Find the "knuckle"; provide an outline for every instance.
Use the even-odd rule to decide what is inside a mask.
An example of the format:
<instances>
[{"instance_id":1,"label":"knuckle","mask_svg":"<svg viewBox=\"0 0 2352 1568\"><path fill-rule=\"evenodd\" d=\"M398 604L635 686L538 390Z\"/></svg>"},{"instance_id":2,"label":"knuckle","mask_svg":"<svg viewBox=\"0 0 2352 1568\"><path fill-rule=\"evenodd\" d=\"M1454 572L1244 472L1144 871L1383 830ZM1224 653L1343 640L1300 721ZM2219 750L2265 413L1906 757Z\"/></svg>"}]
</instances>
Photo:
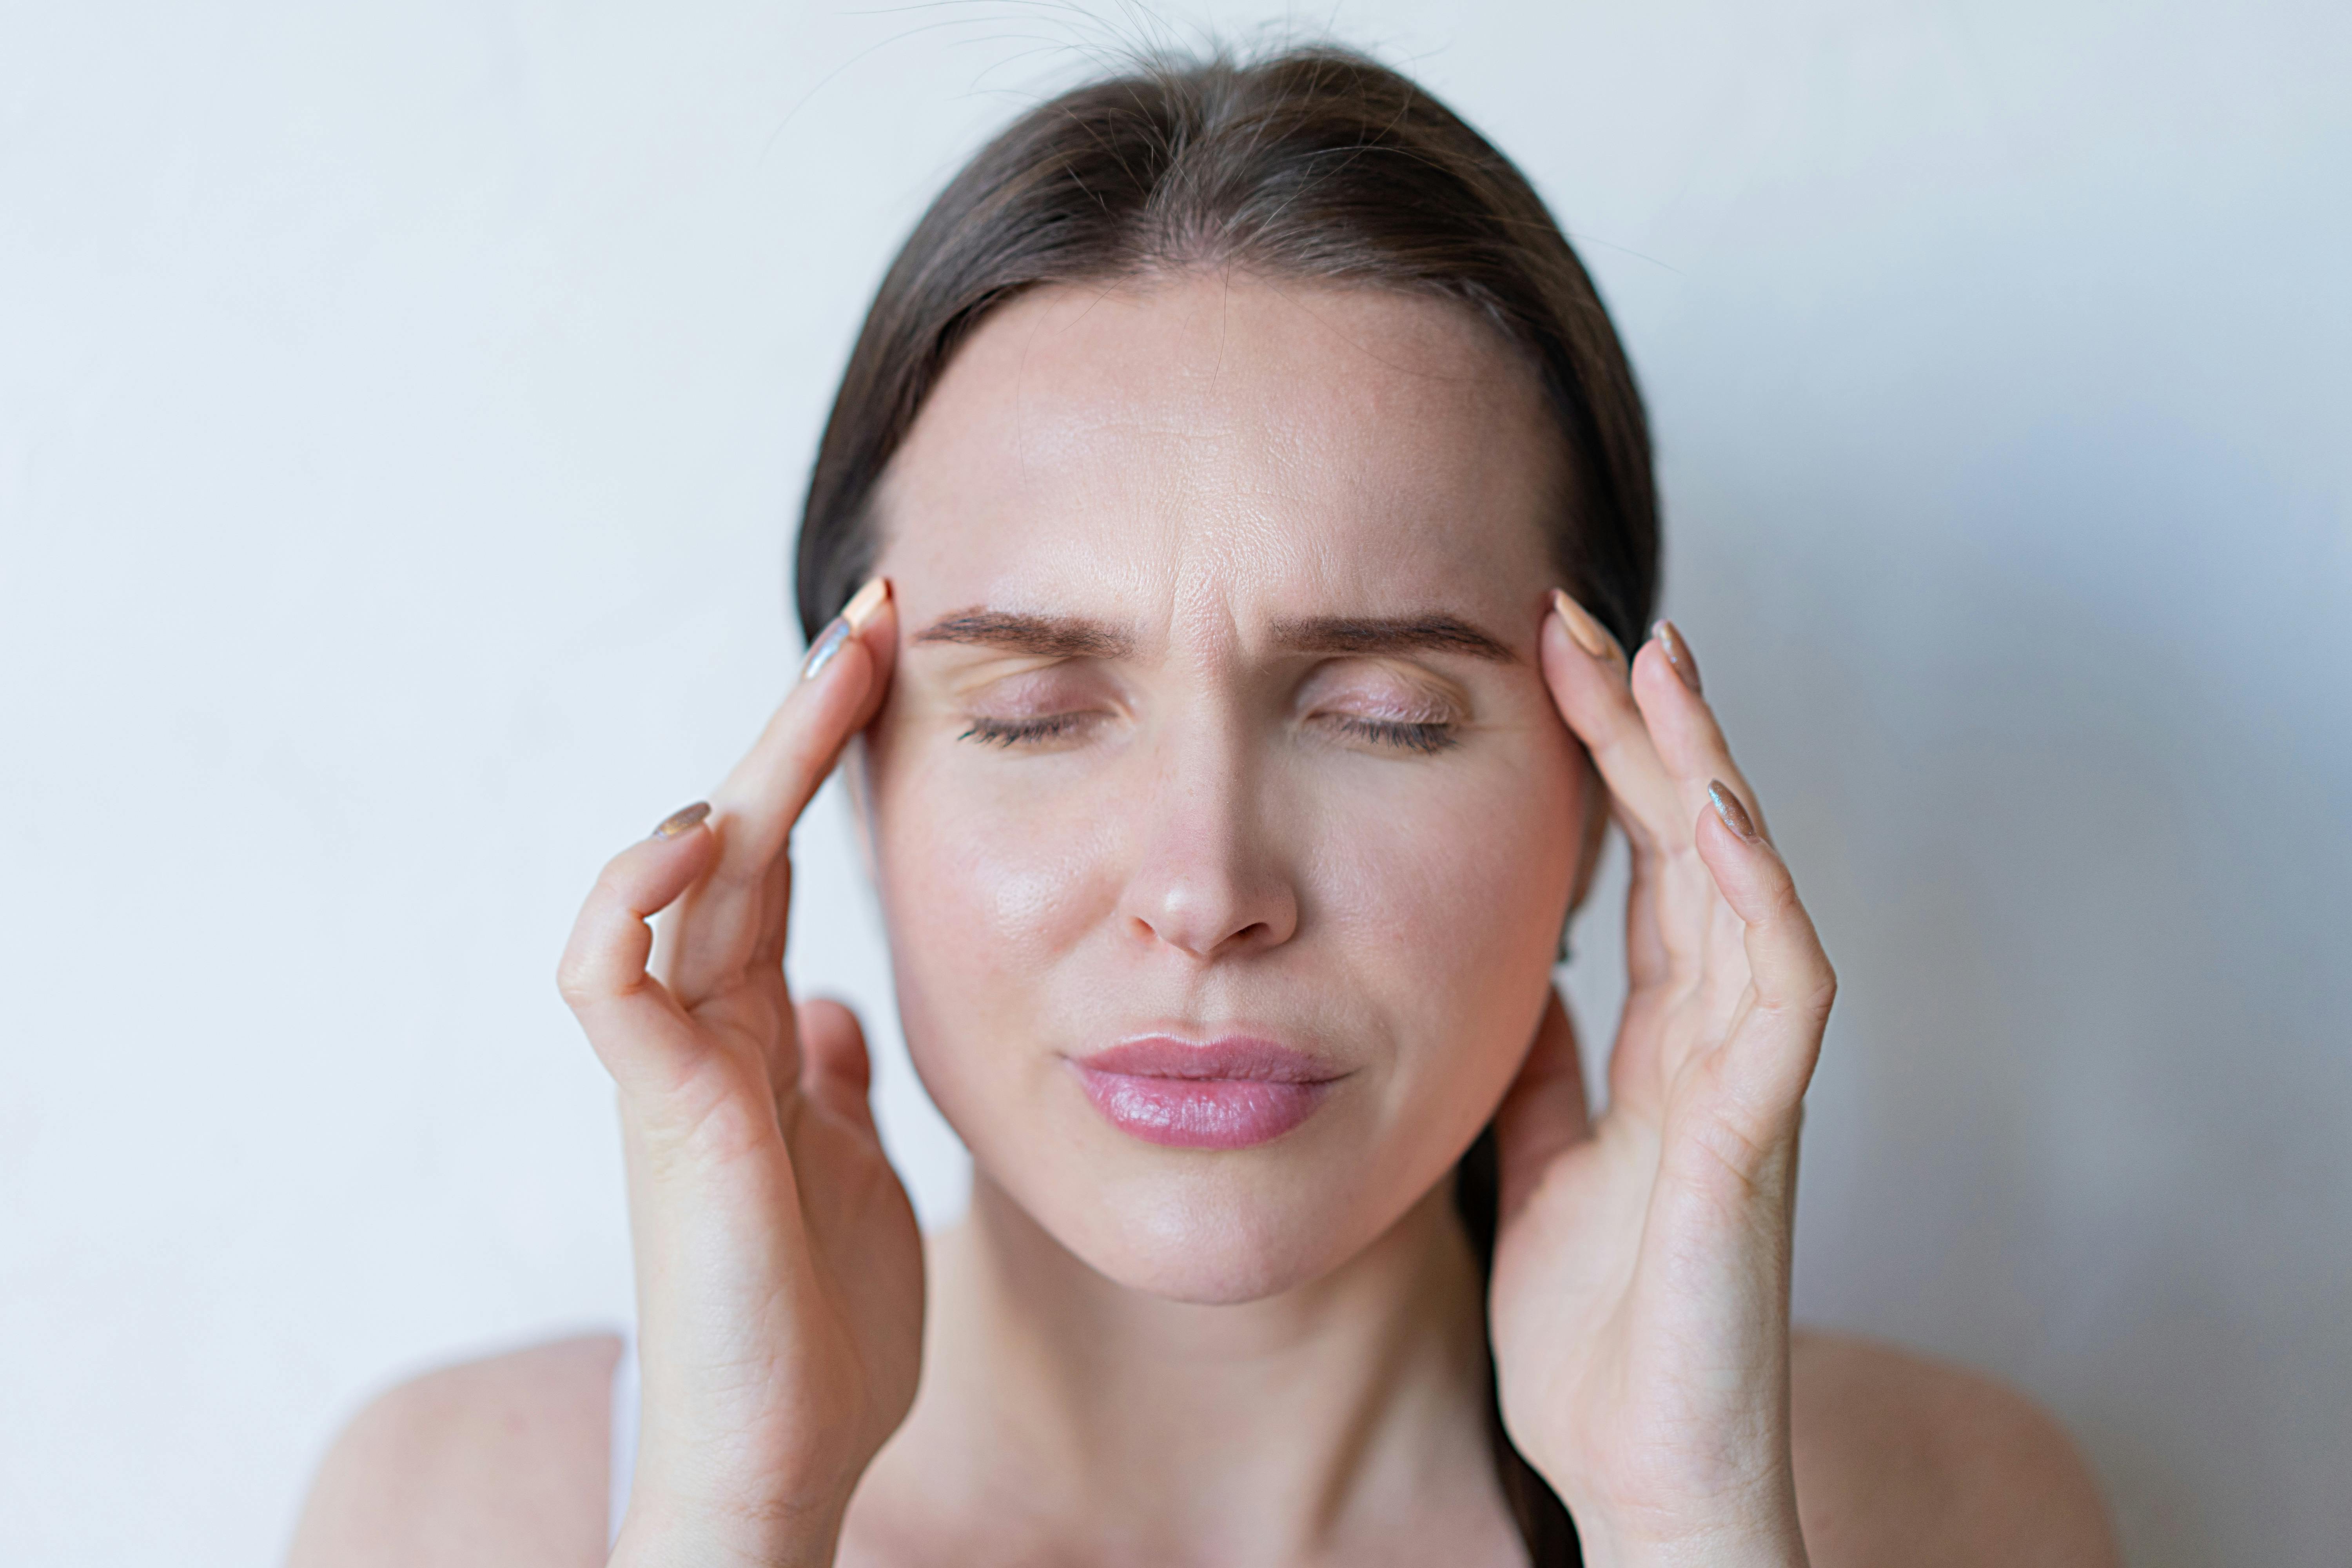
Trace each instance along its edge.
<instances>
[{"instance_id":1,"label":"knuckle","mask_svg":"<svg viewBox=\"0 0 2352 1568\"><path fill-rule=\"evenodd\" d=\"M626 906L635 878L631 876L628 851L609 860L602 867L590 890L588 907L593 910L600 903L617 903Z\"/></svg>"},{"instance_id":2,"label":"knuckle","mask_svg":"<svg viewBox=\"0 0 2352 1568\"><path fill-rule=\"evenodd\" d=\"M1791 976L1775 1010L1786 1016L1792 1016L1818 1023L1827 1018L1837 994L1837 976L1817 952L1808 960L1801 961Z\"/></svg>"},{"instance_id":3,"label":"knuckle","mask_svg":"<svg viewBox=\"0 0 2352 1568\"><path fill-rule=\"evenodd\" d=\"M604 998L605 989L599 982L593 963L583 956L567 952L558 965L555 978L558 993L575 1014L586 1010Z\"/></svg>"}]
</instances>

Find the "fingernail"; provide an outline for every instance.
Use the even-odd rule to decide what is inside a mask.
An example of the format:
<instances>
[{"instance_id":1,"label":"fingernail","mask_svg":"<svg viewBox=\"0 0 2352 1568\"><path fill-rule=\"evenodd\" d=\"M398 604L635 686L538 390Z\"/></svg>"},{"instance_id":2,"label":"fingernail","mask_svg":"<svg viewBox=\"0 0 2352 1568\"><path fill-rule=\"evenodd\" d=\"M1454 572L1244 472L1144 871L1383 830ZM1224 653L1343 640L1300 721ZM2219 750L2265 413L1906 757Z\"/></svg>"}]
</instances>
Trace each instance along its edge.
<instances>
[{"instance_id":1,"label":"fingernail","mask_svg":"<svg viewBox=\"0 0 2352 1568\"><path fill-rule=\"evenodd\" d=\"M1701 676L1694 657L1678 629L1670 620L1662 618L1653 626L1653 635L1670 665L1685 684L1695 695L1703 691Z\"/></svg>"},{"instance_id":2,"label":"fingernail","mask_svg":"<svg viewBox=\"0 0 2352 1568\"><path fill-rule=\"evenodd\" d=\"M1590 657L1622 662L1622 650L1612 634L1563 590L1554 589L1552 595L1554 606L1573 639Z\"/></svg>"},{"instance_id":3,"label":"fingernail","mask_svg":"<svg viewBox=\"0 0 2352 1568\"><path fill-rule=\"evenodd\" d=\"M800 671L800 680L805 682L814 679L835 657L853 633L853 628L845 616L835 616L808 650Z\"/></svg>"},{"instance_id":4,"label":"fingernail","mask_svg":"<svg viewBox=\"0 0 2352 1568\"><path fill-rule=\"evenodd\" d=\"M814 679L837 654L849 638L864 628L889 595L887 580L877 576L863 585L810 647L802 665L800 679L804 682Z\"/></svg>"},{"instance_id":5,"label":"fingernail","mask_svg":"<svg viewBox=\"0 0 2352 1568\"><path fill-rule=\"evenodd\" d=\"M673 813L657 825L650 837L662 839L674 838L690 830L709 817L712 809L708 802L696 802Z\"/></svg>"},{"instance_id":6,"label":"fingernail","mask_svg":"<svg viewBox=\"0 0 2352 1568\"><path fill-rule=\"evenodd\" d=\"M1749 815L1737 795L1721 781L1712 781L1708 787L1709 799L1724 826L1744 841L1755 843L1759 837Z\"/></svg>"},{"instance_id":7,"label":"fingernail","mask_svg":"<svg viewBox=\"0 0 2352 1568\"><path fill-rule=\"evenodd\" d=\"M842 613L842 618L846 621L853 632L862 631L887 597L889 590L887 580L877 576L867 581L848 602Z\"/></svg>"}]
</instances>

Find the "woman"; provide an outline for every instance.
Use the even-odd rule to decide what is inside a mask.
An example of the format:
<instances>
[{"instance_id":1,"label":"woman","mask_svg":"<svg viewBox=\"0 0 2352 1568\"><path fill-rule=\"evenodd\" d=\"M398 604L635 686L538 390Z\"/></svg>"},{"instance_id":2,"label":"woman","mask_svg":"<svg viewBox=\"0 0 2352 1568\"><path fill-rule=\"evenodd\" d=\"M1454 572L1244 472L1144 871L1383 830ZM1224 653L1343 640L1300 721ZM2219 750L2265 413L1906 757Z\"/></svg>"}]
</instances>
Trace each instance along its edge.
<instances>
[{"instance_id":1,"label":"woman","mask_svg":"<svg viewBox=\"0 0 2352 1568\"><path fill-rule=\"evenodd\" d=\"M950 184L888 274L854 353L815 468L797 560L808 659L765 733L720 787L606 866L564 955L562 986L619 1088L637 1255L641 1380L609 1338L549 1346L423 1379L363 1415L328 1462L298 1538L297 1562L622 1563L2103 1563L2113 1560L2097 1497L2063 1436L2013 1395L1885 1350L1790 1333L1787 1303L1798 1121L1835 982L1675 629L1640 636L1654 594L1657 539L1644 417L1612 329L1565 239L1510 163L1407 80L1352 56L1307 52L1150 71L1072 92L1024 116ZM849 757L915 1065L975 1162L969 1217L926 1242L875 1138L859 1026L840 1005L788 999L782 979L790 827L842 756ZM1591 1117L1551 967L1612 816L1631 842L1630 989L1601 1116Z\"/></svg>"}]
</instances>

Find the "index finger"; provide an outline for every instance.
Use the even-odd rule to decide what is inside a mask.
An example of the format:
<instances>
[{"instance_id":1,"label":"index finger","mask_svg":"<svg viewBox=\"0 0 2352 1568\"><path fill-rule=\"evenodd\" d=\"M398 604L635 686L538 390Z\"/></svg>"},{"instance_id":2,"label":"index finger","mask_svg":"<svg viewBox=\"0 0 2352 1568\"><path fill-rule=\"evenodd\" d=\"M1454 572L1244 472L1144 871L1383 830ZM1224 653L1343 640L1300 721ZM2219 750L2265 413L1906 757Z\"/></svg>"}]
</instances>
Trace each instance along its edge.
<instances>
[{"instance_id":1,"label":"index finger","mask_svg":"<svg viewBox=\"0 0 2352 1568\"><path fill-rule=\"evenodd\" d=\"M1571 731L1585 744L1608 787L1617 816L1626 829L1637 854L1663 852L1688 843L1689 824L1681 809L1675 781L1659 756L1645 719L1628 689L1626 658L1612 636L1563 591L1553 590L1553 614L1546 618L1539 643L1539 657L1556 707Z\"/></svg>"},{"instance_id":2,"label":"index finger","mask_svg":"<svg viewBox=\"0 0 2352 1568\"><path fill-rule=\"evenodd\" d=\"M672 987L688 1006L737 978L781 964L788 910L789 879L785 853L792 829L854 735L872 718L887 690L896 647L897 622L887 580L869 581L812 645L800 679L777 709L756 742L712 794L709 825L720 848L708 873L680 901L668 944Z\"/></svg>"}]
</instances>

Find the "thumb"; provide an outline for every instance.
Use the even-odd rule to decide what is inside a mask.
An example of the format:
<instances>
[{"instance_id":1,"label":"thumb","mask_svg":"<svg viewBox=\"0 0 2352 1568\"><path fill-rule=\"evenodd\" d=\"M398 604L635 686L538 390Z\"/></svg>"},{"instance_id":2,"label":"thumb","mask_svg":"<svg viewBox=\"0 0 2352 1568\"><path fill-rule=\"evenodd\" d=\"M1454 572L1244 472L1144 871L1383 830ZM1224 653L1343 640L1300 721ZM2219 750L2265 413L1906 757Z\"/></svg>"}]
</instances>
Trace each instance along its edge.
<instances>
[{"instance_id":1,"label":"thumb","mask_svg":"<svg viewBox=\"0 0 2352 1568\"><path fill-rule=\"evenodd\" d=\"M1494 1118L1499 1165L1499 1213L1507 1221L1536 1189L1544 1172L1559 1153L1587 1136L1590 1122L1575 1030L1558 991L1551 991L1526 1060Z\"/></svg>"},{"instance_id":2,"label":"thumb","mask_svg":"<svg viewBox=\"0 0 2352 1568\"><path fill-rule=\"evenodd\" d=\"M871 1136L877 1133L869 1099L870 1058L858 1019L851 1009L840 1002L820 997L800 1005L795 1008L801 1056L800 1090L803 1097L832 1117Z\"/></svg>"}]
</instances>

